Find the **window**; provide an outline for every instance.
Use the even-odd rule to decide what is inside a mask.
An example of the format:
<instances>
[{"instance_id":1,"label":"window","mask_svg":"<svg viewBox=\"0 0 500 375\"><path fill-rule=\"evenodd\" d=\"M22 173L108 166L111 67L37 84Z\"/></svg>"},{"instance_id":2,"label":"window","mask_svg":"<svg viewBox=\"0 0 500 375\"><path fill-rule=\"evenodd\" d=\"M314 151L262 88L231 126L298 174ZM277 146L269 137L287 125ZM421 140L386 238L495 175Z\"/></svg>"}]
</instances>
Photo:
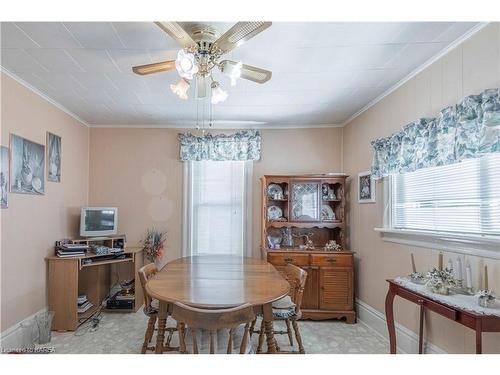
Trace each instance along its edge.
<instances>
[{"instance_id":1,"label":"window","mask_svg":"<svg viewBox=\"0 0 500 375\"><path fill-rule=\"evenodd\" d=\"M467 160L457 164L446 166L422 169L414 172L392 176L390 218L391 228L398 229L424 231L454 235L475 235L500 236L500 154L493 154L477 159Z\"/></svg>"},{"instance_id":2,"label":"window","mask_svg":"<svg viewBox=\"0 0 500 375\"><path fill-rule=\"evenodd\" d=\"M251 213L250 209L251 205L249 201L251 197L250 187L252 162L236 161L194 161L186 163L186 185L184 249L184 255L222 254L246 256L251 254L250 233Z\"/></svg>"}]
</instances>

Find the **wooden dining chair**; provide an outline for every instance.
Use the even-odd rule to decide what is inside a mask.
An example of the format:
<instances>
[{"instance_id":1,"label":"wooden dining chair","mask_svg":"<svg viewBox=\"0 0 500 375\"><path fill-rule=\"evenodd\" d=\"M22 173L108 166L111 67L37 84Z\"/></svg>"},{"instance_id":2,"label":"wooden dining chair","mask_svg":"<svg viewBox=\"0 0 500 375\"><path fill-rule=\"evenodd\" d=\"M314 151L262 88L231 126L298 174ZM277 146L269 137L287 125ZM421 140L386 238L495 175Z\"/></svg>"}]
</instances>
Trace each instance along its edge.
<instances>
[{"instance_id":1,"label":"wooden dining chair","mask_svg":"<svg viewBox=\"0 0 500 375\"><path fill-rule=\"evenodd\" d=\"M143 355L148 350L155 351L155 346L148 346L152 339L155 328L155 326L158 316L159 305L157 300L153 300L149 294L147 293L146 286L147 281L158 272L158 271L154 263L151 263L144 266L138 270L138 273L144 297L144 307L143 311L145 315L149 317L148 323L141 352ZM168 333L167 339L165 344L163 347L164 351L178 351L180 347L171 347L170 344L174 332L178 330L178 326L176 327L169 327L165 329Z\"/></svg>"},{"instance_id":2,"label":"wooden dining chair","mask_svg":"<svg viewBox=\"0 0 500 375\"><path fill-rule=\"evenodd\" d=\"M197 332L203 330L208 331L209 341L209 354L215 354L215 337L220 330L228 330L227 354L231 354L233 349L233 339L235 335L235 330L244 324L244 331L240 345L239 353L243 354L246 352L249 339L249 328L250 324L255 318L254 308L250 305L246 304L232 308L222 309L200 309L179 303L173 305L172 316L180 325L181 332L179 333L180 341L180 349L181 353L187 354L186 339L186 327L191 332L192 348L192 352L199 355L199 345L197 337Z\"/></svg>"},{"instance_id":3,"label":"wooden dining chair","mask_svg":"<svg viewBox=\"0 0 500 375\"><path fill-rule=\"evenodd\" d=\"M293 339L292 326L299 349L299 352L291 351L289 353L296 353L305 354L299 329L298 322L302 317L301 306L307 275L306 271L292 264L288 264L282 271L282 275L286 278L290 285L289 295L273 304L273 321L284 321L287 329L283 331L274 330L274 334L287 334L289 339L290 345L293 346ZM252 321L251 334L254 332L259 333L259 338L258 342L257 353L261 353L264 340L264 320L262 319L260 330L254 331L256 320ZM279 345L276 346L279 353L288 353L279 349Z\"/></svg>"}]
</instances>

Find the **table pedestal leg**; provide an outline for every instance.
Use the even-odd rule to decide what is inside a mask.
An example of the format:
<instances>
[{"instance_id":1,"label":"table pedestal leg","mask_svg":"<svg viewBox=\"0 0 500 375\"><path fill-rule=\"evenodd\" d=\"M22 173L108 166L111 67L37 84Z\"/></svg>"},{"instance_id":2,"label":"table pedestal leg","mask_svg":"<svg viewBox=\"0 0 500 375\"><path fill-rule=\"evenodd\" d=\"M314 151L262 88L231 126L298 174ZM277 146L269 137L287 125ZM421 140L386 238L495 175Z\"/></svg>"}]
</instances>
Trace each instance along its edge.
<instances>
[{"instance_id":1,"label":"table pedestal leg","mask_svg":"<svg viewBox=\"0 0 500 375\"><path fill-rule=\"evenodd\" d=\"M163 350L163 345L166 325L167 315L167 303L160 301L159 305L158 320L157 340L156 344L155 353L158 354L162 354Z\"/></svg>"},{"instance_id":2,"label":"table pedestal leg","mask_svg":"<svg viewBox=\"0 0 500 375\"><path fill-rule=\"evenodd\" d=\"M389 333L390 347L390 354L396 354L396 336L394 318L393 305L395 294L389 287L385 302L385 307L386 319Z\"/></svg>"},{"instance_id":3,"label":"table pedestal leg","mask_svg":"<svg viewBox=\"0 0 500 375\"><path fill-rule=\"evenodd\" d=\"M264 325L266 336L266 340L268 349L268 353L277 353L276 343L274 337L273 318L272 309L272 305L273 304L269 303L263 306L263 315Z\"/></svg>"}]
</instances>

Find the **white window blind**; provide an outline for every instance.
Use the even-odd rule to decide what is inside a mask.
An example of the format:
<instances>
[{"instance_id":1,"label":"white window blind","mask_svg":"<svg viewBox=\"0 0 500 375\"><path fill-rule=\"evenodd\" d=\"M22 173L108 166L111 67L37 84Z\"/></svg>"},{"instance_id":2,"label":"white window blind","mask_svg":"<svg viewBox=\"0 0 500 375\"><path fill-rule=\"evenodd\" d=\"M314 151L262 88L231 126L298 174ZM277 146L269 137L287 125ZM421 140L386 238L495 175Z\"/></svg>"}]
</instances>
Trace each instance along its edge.
<instances>
[{"instance_id":1,"label":"white window blind","mask_svg":"<svg viewBox=\"0 0 500 375\"><path fill-rule=\"evenodd\" d=\"M219 254L246 256L249 250L248 240L249 236L248 229L248 223L252 219L247 217L249 210L248 200L251 199L249 191L250 183L249 173L251 169L251 162L235 161L191 161L189 166L188 207L187 217L188 231L188 255Z\"/></svg>"},{"instance_id":2,"label":"white window blind","mask_svg":"<svg viewBox=\"0 0 500 375\"><path fill-rule=\"evenodd\" d=\"M392 179L392 227L396 229L405 229L468 234L500 236L500 154L493 154L477 159L468 160L457 164L446 166L422 169L414 172L395 175Z\"/></svg>"}]
</instances>

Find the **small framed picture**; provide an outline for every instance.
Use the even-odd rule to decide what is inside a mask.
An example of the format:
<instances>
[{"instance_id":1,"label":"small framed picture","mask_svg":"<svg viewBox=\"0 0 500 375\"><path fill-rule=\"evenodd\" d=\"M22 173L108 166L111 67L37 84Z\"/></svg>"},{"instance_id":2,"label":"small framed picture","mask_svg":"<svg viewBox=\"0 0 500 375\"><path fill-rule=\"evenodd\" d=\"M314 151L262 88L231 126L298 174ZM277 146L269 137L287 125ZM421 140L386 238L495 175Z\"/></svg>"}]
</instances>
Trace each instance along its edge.
<instances>
[{"instance_id":1,"label":"small framed picture","mask_svg":"<svg viewBox=\"0 0 500 375\"><path fill-rule=\"evenodd\" d=\"M45 194L45 145L38 144L29 140L11 133L10 144L10 193L19 193L41 195Z\"/></svg>"},{"instance_id":2,"label":"small framed picture","mask_svg":"<svg viewBox=\"0 0 500 375\"><path fill-rule=\"evenodd\" d=\"M61 182L61 137L51 133L47 131L47 169L48 173L47 176L47 180L51 182Z\"/></svg>"},{"instance_id":3,"label":"small framed picture","mask_svg":"<svg viewBox=\"0 0 500 375\"><path fill-rule=\"evenodd\" d=\"M373 203L376 201L375 190L375 182L371 175L371 171L367 171L358 173L358 203Z\"/></svg>"}]
</instances>

